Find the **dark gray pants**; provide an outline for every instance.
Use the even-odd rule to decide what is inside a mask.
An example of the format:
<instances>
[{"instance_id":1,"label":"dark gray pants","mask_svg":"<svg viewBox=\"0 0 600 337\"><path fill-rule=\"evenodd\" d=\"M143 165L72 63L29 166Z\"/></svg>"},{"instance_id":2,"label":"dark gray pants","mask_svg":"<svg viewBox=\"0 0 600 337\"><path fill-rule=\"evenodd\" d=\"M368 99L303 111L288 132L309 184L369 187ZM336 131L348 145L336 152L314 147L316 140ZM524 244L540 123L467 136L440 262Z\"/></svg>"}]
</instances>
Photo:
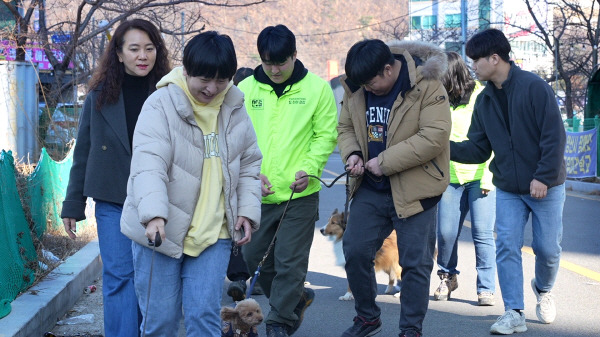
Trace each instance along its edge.
<instances>
[{"instance_id":1,"label":"dark gray pants","mask_svg":"<svg viewBox=\"0 0 600 337\"><path fill-rule=\"evenodd\" d=\"M377 293L377 285L373 262L376 252L394 228L397 232L397 239L399 254L399 262L402 267L402 290L400 298L401 308L399 324L400 330L414 330L421 332L424 318L428 309L430 278L434 262L433 258L436 236L436 220L437 206L407 218L399 219L394 208L391 193L375 191L362 186L356 193L351 205L348 225L343 237L343 248L346 261L345 267L349 284L355 299L355 309L358 315L369 321L379 318L381 311L375 300Z\"/></svg>"},{"instance_id":2,"label":"dark gray pants","mask_svg":"<svg viewBox=\"0 0 600 337\"><path fill-rule=\"evenodd\" d=\"M293 311L301 297L307 272L309 255L314 235L315 223L318 219L319 194L317 192L308 196L292 200L289 205L280 229L277 233L275 244L261 269L258 280L266 295L269 299L271 310L264 321L268 324L279 323L292 326L298 317ZM243 247L243 251L250 273L253 274L264 255L276 231L286 204L262 204L261 224L259 230L252 234L252 241Z\"/></svg>"}]
</instances>

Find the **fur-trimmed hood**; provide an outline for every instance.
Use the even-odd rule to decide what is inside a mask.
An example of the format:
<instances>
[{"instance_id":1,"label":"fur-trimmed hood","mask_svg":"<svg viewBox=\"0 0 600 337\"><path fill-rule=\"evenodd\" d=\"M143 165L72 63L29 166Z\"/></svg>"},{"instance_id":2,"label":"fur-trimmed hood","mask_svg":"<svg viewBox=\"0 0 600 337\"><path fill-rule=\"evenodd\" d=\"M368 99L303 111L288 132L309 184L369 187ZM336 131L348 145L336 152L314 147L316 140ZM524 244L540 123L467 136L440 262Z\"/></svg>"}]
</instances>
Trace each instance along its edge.
<instances>
[{"instance_id":1,"label":"fur-trimmed hood","mask_svg":"<svg viewBox=\"0 0 600 337\"><path fill-rule=\"evenodd\" d=\"M420 80L441 80L448 67L447 57L444 51L435 45L430 43L418 41L405 41L395 40L387 43L391 51L396 57L396 59L401 59L402 64L406 67L407 72L403 75L409 78L406 87L411 88L417 84ZM352 93L357 91L361 87L354 84L344 74L340 81L346 93Z\"/></svg>"},{"instance_id":2,"label":"fur-trimmed hood","mask_svg":"<svg viewBox=\"0 0 600 337\"><path fill-rule=\"evenodd\" d=\"M387 43L393 54L404 54L404 51L408 52L413 59L415 59L415 64L417 67L417 73L421 75L423 79L431 80L434 79L441 79L447 70L448 64L446 55L442 49L431 43L416 41L405 41L395 40Z\"/></svg>"}]
</instances>

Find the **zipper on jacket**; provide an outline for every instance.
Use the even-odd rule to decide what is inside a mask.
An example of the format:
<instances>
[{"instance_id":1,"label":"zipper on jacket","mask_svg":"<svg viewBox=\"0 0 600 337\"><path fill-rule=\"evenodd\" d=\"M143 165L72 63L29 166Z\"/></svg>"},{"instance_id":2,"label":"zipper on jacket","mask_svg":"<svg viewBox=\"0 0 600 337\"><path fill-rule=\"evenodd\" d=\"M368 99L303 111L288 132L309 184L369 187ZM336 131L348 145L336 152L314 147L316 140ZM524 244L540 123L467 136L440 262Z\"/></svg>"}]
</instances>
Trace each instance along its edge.
<instances>
[{"instance_id":1,"label":"zipper on jacket","mask_svg":"<svg viewBox=\"0 0 600 337\"><path fill-rule=\"evenodd\" d=\"M229 169L229 155L230 157L229 144L227 139L227 135L233 116L233 111L236 108L233 108L231 113L223 130L225 134L221 136L225 145L226 151L227 149L227 154L225 158L221 157L221 164L229 177L228 182L230 194L233 193L232 184L232 180L231 173ZM231 213L233 224L228 223L228 227L232 226L232 229L230 233L232 242L234 240L235 224L238 219L234 219L233 210L231 203L231 198L223 191L225 200L229 205L229 209ZM225 209L225 218L227 221L227 209ZM222 160L225 159L225 164ZM225 124L225 121L222 122Z\"/></svg>"},{"instance_id":2,"label":"zipper on jacket","mask_svg":"<svg viewBox=\"0 0 600 337\"><path fill-rule=\"evenodd\" d=\"M510 130L510 126L504 118L501 107L493 91L490 93L486 93L490 98L496 108L500 113L501 120L503 121L506 128L506 131L508 135L509 148L512 155L512 165L514 172L516 189L520 195L522 193L520 188L519 177L517 166L515 158L514 145L512 141L512 135ZM507 95L507 101L508 99L508 93Z\"/></svg>"}]
</instances>

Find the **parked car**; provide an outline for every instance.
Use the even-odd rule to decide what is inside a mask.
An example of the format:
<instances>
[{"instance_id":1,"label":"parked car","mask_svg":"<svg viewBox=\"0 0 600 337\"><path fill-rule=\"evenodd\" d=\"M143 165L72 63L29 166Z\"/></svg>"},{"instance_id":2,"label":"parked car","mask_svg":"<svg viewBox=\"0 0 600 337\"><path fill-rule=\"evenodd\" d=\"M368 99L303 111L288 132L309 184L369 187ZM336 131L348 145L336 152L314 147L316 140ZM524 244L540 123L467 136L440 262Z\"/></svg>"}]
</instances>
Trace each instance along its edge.
<instances>
[{"instance_id":1,"label":"parked car","mask_svg":"<svg viewBox=\"0 0 600 337\"><path fill-rule=\"evenodd\" d=\"M46 147L57 149L64 150L72 139L76 138L78 128L79 114L82 108L82 103L59 103L53 112L47 128L45 137L44 139Z\"/></svg>"}]
</instances>

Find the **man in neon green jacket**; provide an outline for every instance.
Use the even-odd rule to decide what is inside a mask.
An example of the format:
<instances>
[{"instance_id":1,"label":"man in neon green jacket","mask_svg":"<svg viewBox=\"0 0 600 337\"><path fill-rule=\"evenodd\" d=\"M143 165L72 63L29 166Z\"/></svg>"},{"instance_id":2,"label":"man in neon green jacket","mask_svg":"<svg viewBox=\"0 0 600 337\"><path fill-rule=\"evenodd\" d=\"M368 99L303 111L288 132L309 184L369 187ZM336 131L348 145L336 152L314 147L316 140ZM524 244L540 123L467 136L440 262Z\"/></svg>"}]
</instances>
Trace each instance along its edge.
<instances>
[{"instance_id":1,"label":"man in neon green jacket","mask_svg":"<svg viewBox=\"0 0 600 337\"><path fill-rule=\"evenodd\" d=\"M254 234L251 243L245 246L243 252L250 271L255 271L275 234L278 238L262 268L258 280L270 302L271 310L265 320L268 337L285 337L293 334L300 325L305 310L314 300L314 291L304 287L308 264L308 259L318 213L320 184L318 180L308 178L307 174L320 177L326 163L336 144L337 110L332 90L327 82L307 70L296 57L295 35L284 25L268 26L259 34L257 45L262 63L255 70L253 75L240 83L239 88L245 93L245 104L256 131L259 147L264 155L261 168L262 210L261 230ZM279 225L281 217L291 193L294 193L283 220Z\"/></svg>"}]
</instances>

